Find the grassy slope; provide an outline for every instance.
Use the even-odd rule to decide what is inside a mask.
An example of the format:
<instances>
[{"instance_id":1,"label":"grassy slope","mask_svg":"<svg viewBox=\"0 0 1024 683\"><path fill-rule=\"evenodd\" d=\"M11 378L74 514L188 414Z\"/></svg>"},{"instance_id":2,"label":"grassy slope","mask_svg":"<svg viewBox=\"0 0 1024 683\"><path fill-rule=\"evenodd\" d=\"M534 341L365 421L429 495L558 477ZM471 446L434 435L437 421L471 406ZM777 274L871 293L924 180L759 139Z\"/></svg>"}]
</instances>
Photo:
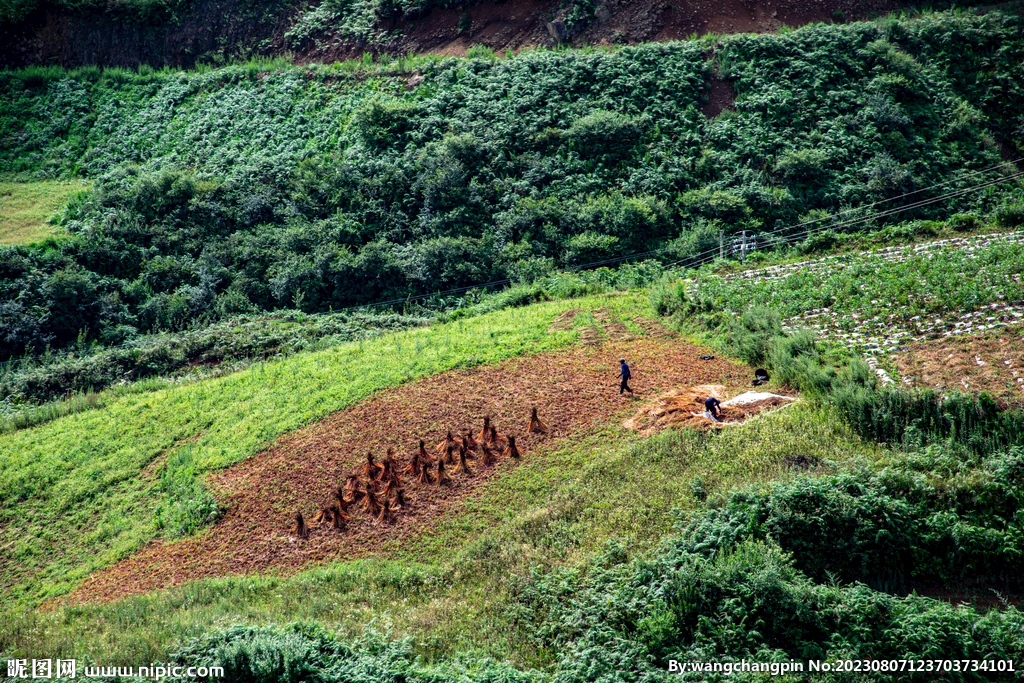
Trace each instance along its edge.
<instances>
[{"instance_id":1,"label":"grassy slope","mask_svg":"<svg viewBox=\"0 0 1024 683\"><path fill-rule=\"evenodd\" d=\"M69 195L87 188L88 182L71 180L66 182L46 181L22 183L16 182L0 182L0 245L28 244L41 241L54 234L52 226L48 224L48 218L65 205Z\"/></svg>"},{"instance_id":2,"label":"grassy slope","mask_svg":"<svg viewBox=\"0 0 1024 683\"><path fill-rule=\"evenodd\" d=\"M623 542L631 554L650 551L672 530L674 508L685 514L699 506L692 487L698 479L712 499L737 486L763 485L797 476L782 465L782 457L798 451L843 465L860 458L876 460L883 450L856 437L830 414L803 404L715 436L671 432L642 439L611 423L582 443L527 460L489 484L487 489L440 525L436 534L381 554L382 559L331 564L285 579L263 576L196 581L176 589L104 605L83 605L46 612L13 613L0 633L0 651L87 658L108 662L145 662L159 660L181 640L230 623L314 621L352 637L369 625L389 636L415 635L427 657L477 650L527 666L545 665L552 653L534 651L507 607L508 594L535 569L572 565L600 551L612 538Z\"/></svg>"},{"instance_id":3,"label":"grassy slope","mask_svg":"<svg viewBox=\"0 0 1024 683\"><path fill-rule=\"evenodd\" d=\"M51 656L91 656L100 661L146 662L163 655L181 639L227 623L313 620L355 636L368 622L392 635L415 634L429 655L480 648L526 665L545 664L550 653L532 651L503 612L506 595L532 568L571 565L596 553L609 539L624 539L631 551L649 551L671 530L670 509L695 510L694 485L698 480L713 498L735 486L765 485L794 476L780 465L782 456L800 452L845 465L863 456L874 462L884 451L859 439L829 413L801 405L712 438L672 433L641 440L613 423L576 446L547 454L501 476L478 498L465 504L466 514L453 514L433 535L388 551L380 560L338 564L304 572L292 578L256 577L199 581L171 591L100 606L79 606L48 613L11 613L6 627L0 629L0 650ZM527 339L563 308L601 304L635 312L647 308L638 295L616 298L541 305L463 323L471 344L487 344L492 337L485 327L511 323ZM396 336L365 344L364 353L393 349ZM300 356L278 366L307 367L311 356Z\"/></svg>"},{"instance_id":4,"label":"grassy slope","mask_svg":"<svg viewBox=\"0 0 1024 683\"><path fill-rule=\"evenodd\" d=\"M598 299L547 303L503 311L445 325L402 332L370 341L344 344L277 362L265 363L228 376L194 384L117 399L106 408L63 418L39 427L0 437L0 498L7 503L0 513L0 547L4 548L0 578L3 598L33 603L68 590L90 572L129 553L154 536L153 512L161 497L157 482L144 474L148 465L190 439L196 475L248 458L282 434L353 403L378 390L455 367L491 362L524 353L541 351L569 343L576 335L571 332L547 333L550 319L571 306L597 306ZM599 302L620 308L645 307L638 295Z\"/></svg>"}]
</instances>

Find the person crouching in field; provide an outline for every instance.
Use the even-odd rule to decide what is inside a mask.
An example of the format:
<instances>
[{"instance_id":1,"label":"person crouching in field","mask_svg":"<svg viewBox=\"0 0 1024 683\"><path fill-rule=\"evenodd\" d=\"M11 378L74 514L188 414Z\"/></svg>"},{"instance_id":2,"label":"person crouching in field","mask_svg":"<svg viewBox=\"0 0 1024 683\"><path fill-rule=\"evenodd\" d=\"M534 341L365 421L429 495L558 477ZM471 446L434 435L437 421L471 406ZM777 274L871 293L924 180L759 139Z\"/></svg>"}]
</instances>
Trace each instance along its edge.
<instances>
[{"instance_id":1,"label":"person crouching in field","mask_svg":"<svg viewBox=\"0 0 1024 683\"><path fill-rule=\"evenodd\" d=\"M628 391L631 395L635 392L626 384L631 377L631 372L629 366L624 358L620 358L621 368L620 373L615 377L621 377L620 390L620 396L624 391Z\"/></svg>"},{"instance_id":2,"label":"person crouching in field","mask_svg":"<svg viewBox=\"0 0 1024 683\"><path fill-rule=\"evenodd\" d=\"M720 409L721 403L717 398L709 397L705 401L705 410L704 417L711 419L716 422L721 422L720 417Z\"/></svg>"}]
</instances>

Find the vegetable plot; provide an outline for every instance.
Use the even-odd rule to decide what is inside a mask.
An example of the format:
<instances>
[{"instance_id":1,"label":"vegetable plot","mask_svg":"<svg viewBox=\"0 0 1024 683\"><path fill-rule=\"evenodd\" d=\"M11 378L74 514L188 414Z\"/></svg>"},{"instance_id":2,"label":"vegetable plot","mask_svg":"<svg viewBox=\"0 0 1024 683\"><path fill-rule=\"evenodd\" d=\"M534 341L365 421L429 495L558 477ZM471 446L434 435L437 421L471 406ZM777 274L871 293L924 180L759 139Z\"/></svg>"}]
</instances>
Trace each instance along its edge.
<instances>
[{"instance_id":1,"label":"vegetable plot","mask_svg":"<svg viewBox=\"0 0 1024 683\"><path fill-rule=\"evenodd\" d=\"M940 337L973 333L1024 322L1024 232L942 240L931 243L834 256L754 270L723 277L714 275L710 269L702 272L688 285L689 298L738 313L752 304L766 305L782 313L787 329L807 328L815 331L820 338L839 343L865 354L887 354L906 344Z\"/></svg>"}]
</instances>

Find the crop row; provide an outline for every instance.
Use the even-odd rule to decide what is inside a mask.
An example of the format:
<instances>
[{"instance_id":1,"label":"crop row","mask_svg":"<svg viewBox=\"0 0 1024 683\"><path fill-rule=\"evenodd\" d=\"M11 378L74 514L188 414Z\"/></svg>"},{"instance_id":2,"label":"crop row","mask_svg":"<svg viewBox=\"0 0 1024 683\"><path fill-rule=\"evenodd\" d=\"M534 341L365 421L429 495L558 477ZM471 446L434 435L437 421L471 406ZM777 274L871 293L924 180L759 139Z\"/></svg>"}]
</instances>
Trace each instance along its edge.
<instances>
[{"instance_id":1,"label":"crop row","mask_svg":"<svg viewBox=\"0 0 1024 683\"><path fill-rule=\"evenodd\" d=\"M1024 322L1024 232L936 241L932 243L835 256L760 269L721 278L708 269L689 284L690 296L737 312L751 304L767 305L781 312L787 329L806 328L814 330L819 337L868 354L888 353L907 343L935 337L974 333Z\"/></svg>"}]
</instances>

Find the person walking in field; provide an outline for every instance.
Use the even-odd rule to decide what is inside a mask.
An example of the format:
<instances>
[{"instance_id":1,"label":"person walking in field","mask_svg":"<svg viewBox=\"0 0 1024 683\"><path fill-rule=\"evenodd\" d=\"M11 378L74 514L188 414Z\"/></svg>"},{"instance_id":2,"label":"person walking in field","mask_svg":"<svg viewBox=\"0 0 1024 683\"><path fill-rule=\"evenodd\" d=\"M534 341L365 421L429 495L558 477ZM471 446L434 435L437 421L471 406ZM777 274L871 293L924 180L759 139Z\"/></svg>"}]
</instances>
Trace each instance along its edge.
<instances>
[{"instance_id":1,"label":"person walking in field","mask_svg":"<svg viewBox=\"0 0 1024 683\"><path fill-rule=\"evenodd\" d=\"M627 383L631 376L631 372L629 366L624 358L620 358L621 368L620 373L615 377L621 377L620 390L620 396L624 391L628 391L632 396L634 392Z\"/></svg>"}]
</instances>

